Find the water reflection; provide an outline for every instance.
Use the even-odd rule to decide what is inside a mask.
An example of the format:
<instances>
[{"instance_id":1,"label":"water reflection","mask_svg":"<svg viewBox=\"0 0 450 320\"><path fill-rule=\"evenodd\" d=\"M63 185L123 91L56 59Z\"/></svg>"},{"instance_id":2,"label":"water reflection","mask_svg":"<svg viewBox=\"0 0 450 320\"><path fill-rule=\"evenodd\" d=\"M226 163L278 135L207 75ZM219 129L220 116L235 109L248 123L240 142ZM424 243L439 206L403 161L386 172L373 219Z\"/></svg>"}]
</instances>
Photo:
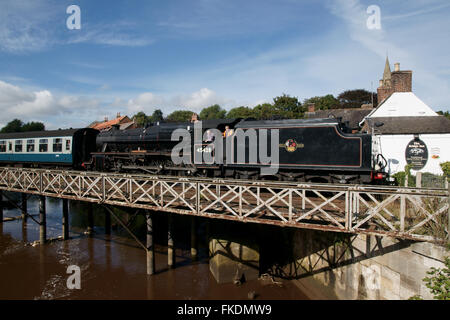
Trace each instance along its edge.
<instances>
[{"instance_id":1,"label":"water reflection","mask_svg":"<svg viewBox=\"0 0 450 320\"><path fill-rule=\"evenodd\" d=\"M302 299L306 297L291 283L286 281L283 287L273 286L264 286L256 280L244 284L239 287L232 284L218 285L210 273L207 257L206 228L204 221L198 224L198 258L194 263L190 258L189 235L190 228L186 228L185 220L175 221L175 241L176 267L170 270L167 265L167 220L163 213L154 217L155 261L155 274L151 276L146 275L146 255L144 250L119 227L112 228L111 235L105 235L105 211L99 206L94 206L94 233L91 238L84 234L88 224L86 206L71 201L69 209L70 241L52 241L44 246L31 244L39 239L39 226L33 219L9 221L0 225L0 299L247 299L249 291L256 291L260 299ZM47 199L47 238L55 238L62 235L62 201L57 199ZM81 270L81 290L71 290L67 288L66 283L68 276L66 268L71 265L78 265ZM138 215L133 220L129 227L144 241L146 236L145 217ZM35 215L39 213L39 202L37 197L31 196L28 202L28 213ZM10 208L3 211L6 218L20 215L19 210Z\"/></svg>"}]
</instances>

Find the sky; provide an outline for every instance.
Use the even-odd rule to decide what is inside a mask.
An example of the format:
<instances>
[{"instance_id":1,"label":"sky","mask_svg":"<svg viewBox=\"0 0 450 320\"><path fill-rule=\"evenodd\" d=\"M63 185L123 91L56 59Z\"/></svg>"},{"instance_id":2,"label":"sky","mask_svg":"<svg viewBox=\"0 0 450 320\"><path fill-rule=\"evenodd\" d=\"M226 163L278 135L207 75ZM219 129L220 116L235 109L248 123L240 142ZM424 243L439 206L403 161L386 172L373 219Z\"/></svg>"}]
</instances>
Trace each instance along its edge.
<instances>
[{"instance_id":1,"label":"sky","mask_svg":"<svg viewBox=\"0 0 450 320\"><path fill-rule=\"evenodd\" d=\"M387 1L339 0L169 0L165 1L147 0L112 1L94 0L0 0L0 127L14 119L45 122L47 129L84 127L93 121L114 118L117 113L130 116L142 110L150 115L157 107L166 115L177 110L190 110L198 112L203 108L217 103L227 110L242 105L253 107L285 93L303 100L313 96L329 94L337 95L347 89L377 90L388 54L391 64L400 62L401 70L413 70L413 92L434 110L450 111L450 37L450 2L446 0L391 0ZM73 22L73 11L66 12L71 4L80 8L80 29L69 29L66 22ZM374 11L367 9L375 5L380 10L379 28L368 27L368 20L373 21Z\"/></svg>"}]
</instances>

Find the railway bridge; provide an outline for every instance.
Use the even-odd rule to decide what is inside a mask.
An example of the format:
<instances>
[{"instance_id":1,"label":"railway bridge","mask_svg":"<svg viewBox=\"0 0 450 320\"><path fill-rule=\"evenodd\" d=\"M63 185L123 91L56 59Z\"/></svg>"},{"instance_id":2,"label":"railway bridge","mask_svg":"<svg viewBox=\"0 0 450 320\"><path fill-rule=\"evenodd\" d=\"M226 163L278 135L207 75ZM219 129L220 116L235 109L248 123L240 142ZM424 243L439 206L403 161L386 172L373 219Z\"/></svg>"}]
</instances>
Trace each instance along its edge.
<instances>
[{"instance_id":1,"label":"railway bridge","mask_svg":"<svg viewBox=\"0 0 450 320\"><path fill-rule=\"evenodd\" d=\"M147 251L147 274L154 274L154 251L151 211L167 212L170 216L177 214L213 219L237 221L243 223L251 223L343 233L353 235L360 234L436 243L444 243L449 241L450 219L449 190L384 186L360 185L342 185L246 180L232 180L209 178L162 176L59 170L54 170L2 167L0 171L0 192L5 191L22 193L22 216L27 217L26 194L32 194L40 196L40 210L39 219L41 244L46 241L45 197L63 198L63 238L68 238L68 200L81 201L100 204L127 230L127 225L117 217L111 209L114 206L135 208L145 212L147 221L147 243L143 243L132 234L135 239ZM168 246L169 250L169 267L173 262L173 244L172 229L169 224ZM3 215L3 208L0 208L0 219L4 222ZM193 246L192 255L196 252ZM196 235L192 235L193 243Z\"/></svg>"}]
</instances>

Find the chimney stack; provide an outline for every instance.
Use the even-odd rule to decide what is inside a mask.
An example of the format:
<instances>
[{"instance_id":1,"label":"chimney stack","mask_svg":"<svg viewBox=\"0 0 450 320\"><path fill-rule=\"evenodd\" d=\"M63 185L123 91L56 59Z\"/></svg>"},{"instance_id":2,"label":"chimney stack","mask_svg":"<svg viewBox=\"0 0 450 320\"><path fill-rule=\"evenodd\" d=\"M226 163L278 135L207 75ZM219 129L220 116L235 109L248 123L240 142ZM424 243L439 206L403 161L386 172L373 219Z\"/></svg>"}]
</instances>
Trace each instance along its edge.
<instances>
[{"instance_id":1,"label":"chimney stack","mask_svg":"<svg viewBox=\"0 0 450 320\"><path fill-rule=\"evenodd\" d=\"M108 122L108 117L106 115L104 118L104 122Z\"/></svg>"},{"instance_id":2,"label":"chimney stack","mask_svg":"<svg viewBox=\"0 0 450 320\"><path fill-rule=\"evenodd\" d=\"M315 112L315 105L316 104L312 103L308 105L308 112Z\"/></svg>"},{"instance_id":3,"label":"chimney stack","mask_svg":"<svg viewBox=\"0 0 450 320\"><path fill-rule=\"evenodd\" d=\"M121 114L120 116L120 112L118 112L116 117L119 118L120 118Z\"/></svg>"},{"instance_id":4,"label":"chimney stack","mask_svg":"<svg viewBox=\"0 0 450 320\"><path fill-rule=\"evenodd\" d=\"M396 72L400 71L400 63L395 63L394 66L394 71Z\"/></svg>"}]
</instances>

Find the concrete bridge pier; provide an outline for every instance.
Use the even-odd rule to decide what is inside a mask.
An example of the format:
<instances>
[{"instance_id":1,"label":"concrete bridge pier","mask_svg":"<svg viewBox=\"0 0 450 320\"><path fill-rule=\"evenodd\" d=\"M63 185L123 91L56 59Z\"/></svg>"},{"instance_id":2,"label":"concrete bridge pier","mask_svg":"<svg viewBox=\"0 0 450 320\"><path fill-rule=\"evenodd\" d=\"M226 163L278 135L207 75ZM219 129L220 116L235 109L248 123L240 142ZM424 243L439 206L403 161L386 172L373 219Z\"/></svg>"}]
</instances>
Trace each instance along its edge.
<instances>
[{"instance_id":1,"label":"concrete bridge pier","mask_svg":"<svg viewBox=\"0 0 450 320\"><path fill-rule=\"evenodd\" d=\"M245 225L243 226L236 223L231 223L221 224L220 230L214 227L214 223L210 221L208 244L209 242L209 264L210 270L218 284L229 283L241 284L246 281L254 280L259 278L259 272L260 250L258 243L253 238L244 236L253 233L248 230Z\"/></svg>"},{"instance_id":2,"label":"concrete bridge pier","mask_svg":"<svg viewBox=\"0 0 450 320\"><path fill-rule=\"evenodd\" d=\"M27 194L25 193L21 193L21 212L22 218L24 221L27 220Z\"/></svg>"},{"instance_id":3,"label":"concrete bridge pier","mask_svg":"<svg viewBox=\"0 0 450 320\"><path fill-rule=\"evenodd\" d=\"M111 235L111 215L109 211L105 210L105 234L107 235Z\"/></svg>"},{"instance_id":4,"label":"concrete bridge pier","mask_svg":"<svg viewBox=\"0 0 450 320\"><path fill-rule=\"evenodd\" d=\"M94 224L93 209L93 205L92 203L88 203L88 213L87 211L88 219L88 225L86 233L89 235L93 235L94 231Z\"/></svg>"},{"instance_id":5,"label":"concrete bridge pier","mask_svg":"<svg viewBox=\"0 0 450 320\"><path fill-rule=\"evenodd\" d=\"M196 229L197 225L196 221L196 217L191 217L191 257L193 261L197 260L197 236Z\"/></svg>"},{"instance_id":6,"label":"concrete bridge pier","mask_svg":"<svg viewBox=\"0 0 450 320\"><path fill-rule=\"evenodd\" d=\"M69 238L69 204L68 199L63 199L62 206L63 215L62 220L62 226L63 240L68 240Z\"/></svg>"},{"instance_id":7,"label":"concrete bridge pier","mask_svg":"<svg viewBox=\"0 0 450 320\"><path fill-rule=\"evenodd\" d=\"M40 245L45 244L46 240L46 197L44 196L39 196L39 208L40 224L39 222L40 228Z\"/></svg>"},{"instance_id":8,"label":"concrete bridge pier","mask_svg":"<svg viewBox=\"0 0 450 320\"><path fill-rule=\"evenodd\" d=\"M147 262L147 275L151 275L154 274L155 270L155 255L154 251L153 232L153 220L151 215L150 212L147 212L146 215L147 235L146 240L147 250L146 254Z\"/></svg>"},{"instance_id":9,"label":"concrete bridge pier","mask_svg":"<svg viewBox=\"0 0 450 320\"><path fill-rule=\"evenodd\" d=\"M168 266L169 268L173 268L175 263L175 252L173 234L174 229L173 226L173 214L169 213L168 216Z\"/></svg>"},{"instance_id":10,"label":"concrete bridge pier","mask_svg":"<svg viewBox=\"0 0 450 320\"><path fill-rule=\"evenodd\" d=\"M0 190L0 223L4 222L3 221L3 192L4 191Z\"/></svg>"}]
</instances>

